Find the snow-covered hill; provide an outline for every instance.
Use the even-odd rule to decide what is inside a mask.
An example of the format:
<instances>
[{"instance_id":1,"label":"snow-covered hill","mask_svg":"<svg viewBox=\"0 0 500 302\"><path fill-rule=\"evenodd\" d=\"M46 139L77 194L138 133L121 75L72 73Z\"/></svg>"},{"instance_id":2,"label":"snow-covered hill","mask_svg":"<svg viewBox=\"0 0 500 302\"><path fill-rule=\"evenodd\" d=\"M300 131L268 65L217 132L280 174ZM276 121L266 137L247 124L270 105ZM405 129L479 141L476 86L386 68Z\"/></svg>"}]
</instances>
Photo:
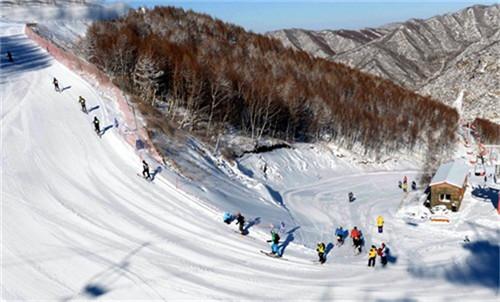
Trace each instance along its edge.
<instances>
[{"instance_id":1,"label":"snow-covered hill","mask_svg":"<svg viewBox=\"0 0 500 302\"><path fill-rule=\"evenodd\" d=\"M141 157L149 158L127 144L115 127L114 119L119 113L112 98L53 59L24 35L22 25L1 23L0 30L2 50L14 50L14 64L2 56L0 85L1 89L2 186L1 199L1 298L8 300L70 300L98 298L104 300L140 299L145 300L294 300L427 301L462 300L493 301L498 299L499 218L491 202L493 191L482 191L479 199L468 195L459 214L450 214L451 224L439 226L425 220L409 219L414 208L425 211L413 202L414 193L407 195L397 188L396 182L405 174L413 180L419 175L413 164L390 161L368 169L356 162L347 151L325 146L300 145L263 154L248 154L234 164L214 156L194 140L187 140L181 155L205 173L189 179L181 177L167 167L151 166L158 171L152 184L139 177ZM350 244L329 249L325 266L314 264L314 246L320 239L328 244L334 240L332 227L339 225L349 227L358 226L365 234L365 249L361 255L354 255ZM371 244L379 245L382 241L388 244L392 254L388 268L368 268L366 250ZM270 225L286 224L282 238L283 260L266 257L258 250L269 250ZM242 212L247 218L249 234L245 237L235 232L237 226L222 224L221 217L224 210ZM101 139L93 132L91 120L96 115L106 130ZM384 215L386 222L384 234L377 233L375 223L376 215ZM91 112L87 115L81 112L77 100L80 95L86 98ZM63 92L55 92L52 84L52 77L58 78ZM353 203L347 203L348 191L354 191L358 199ZM471 239L471 243L462 243L465 235Z\"/></svg>"},{"instance_id":2,"label":"snow-covered hill","mask_svg":"<svg viewBox=\"0 0 500 302\"><path fill-rule=\"evenodd\" d=\"M117 18L127 12L129 8L126 4L121 3L104 4L100 1L67 0L61 1L46 0L48 1L0 1L0 20L18 22L32 22L49 23L53 21L63 21L79 22L92 20Z\"/></svg>"},{"instance_id":3,"label":"snow-covered hill","mask_svg":"<svg viewBox=\"0 0 500 302\"><path fill-rule=\"evenodd\" d=\"M486 118L496 123L500 123L500 93L498 89L500 82L499 42L500 34L500 4L486 5L475 5L454 13L436 16L425 20L415 19L379 28L370 28L357 31L330 30L316 31L293 29L272 32L268 34L281 40L285 45L306 51L316 56L327 58L388 79L423 95L428 95L449 105L454 101L461 90L466 90L463 100L464 117L472 121L476 117Z\"/></svg>"}]
</instances>

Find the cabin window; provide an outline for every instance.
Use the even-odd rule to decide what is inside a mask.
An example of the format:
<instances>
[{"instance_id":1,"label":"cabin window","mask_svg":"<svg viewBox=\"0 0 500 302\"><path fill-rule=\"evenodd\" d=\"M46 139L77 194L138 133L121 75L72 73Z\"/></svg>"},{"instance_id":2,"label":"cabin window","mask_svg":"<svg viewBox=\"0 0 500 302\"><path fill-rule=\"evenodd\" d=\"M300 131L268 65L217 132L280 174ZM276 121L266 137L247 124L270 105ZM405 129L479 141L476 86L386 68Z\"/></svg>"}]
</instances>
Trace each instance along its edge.
<instances>
[{"instance_id":1,"label":"cabin window","mask_svg":"<svg viewBox=\"0 0 500 302\"><path fill-rule=\"evenodd\" d=\"M446 202L450 202L451 200L451 194L440 194L439 199L441 200L439 201Z\"/></svg>"}]
</instances>

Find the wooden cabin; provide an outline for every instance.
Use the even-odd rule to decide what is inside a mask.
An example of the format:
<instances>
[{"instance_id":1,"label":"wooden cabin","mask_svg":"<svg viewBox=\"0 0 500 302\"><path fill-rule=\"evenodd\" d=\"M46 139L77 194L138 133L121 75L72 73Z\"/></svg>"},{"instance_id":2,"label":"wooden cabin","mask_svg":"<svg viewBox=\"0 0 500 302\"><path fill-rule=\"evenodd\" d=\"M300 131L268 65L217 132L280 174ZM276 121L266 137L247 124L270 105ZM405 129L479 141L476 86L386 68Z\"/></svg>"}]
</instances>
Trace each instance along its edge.
<instances>
[{"instance_id":1,"label":"wooden cabin","mask_svg":"<svg viewBox=\"0 0 500 302\"><path fill-rule=\"evenodd\" d=\"M464 160L458 159L457 160L451 161L441 165L432 179L430 184L431 192L431 198L430 203L431 207L438 205L444 205L449 209L456 212L460 207L466 188L469 169Z\"/></svg>"}]
</instances>

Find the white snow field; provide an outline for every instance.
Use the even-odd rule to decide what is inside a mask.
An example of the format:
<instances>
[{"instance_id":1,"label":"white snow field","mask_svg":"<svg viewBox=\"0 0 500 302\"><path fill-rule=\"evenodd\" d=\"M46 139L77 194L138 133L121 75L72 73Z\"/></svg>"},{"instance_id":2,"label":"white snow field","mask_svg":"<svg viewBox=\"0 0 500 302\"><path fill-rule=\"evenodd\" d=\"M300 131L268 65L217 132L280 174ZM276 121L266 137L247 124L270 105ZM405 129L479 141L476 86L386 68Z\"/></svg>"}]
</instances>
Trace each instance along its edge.
<instances>
[{"instance_id":1,"label":"white snow field","mask_svg":"<svg viewBox=\"0 0 500 302\"><path fill-rule=\"evenodd\" d=\"M225 164L234 175L225 175L212 163L213 174L199 183L183 181L179 186L175 173L165 169L150 183L138 177L141 158L112 127L99 139L92 129L91 118L97 114L103 126L111 125L116 113L112 100L106 99L99 90L54 60L24 36L22 25L2 23L0 29L2 50L0 83L1 91L2 184L1 203L1 298L7 300L187 300L306 301L310 300L411 301L497 301L499 297L499 218L493 201L498 191L476 187L483 179L472 177L473 195L469 191L459 212L445 214L452 222L437 224L425 219L428 214L416 200L418 193L404 194L395 184L406 174L412 181L419 173L407 163L394 163L365 169L351 163L352 157L340 157L314 146L297 145L295 149L282 149L258 155L246 155L238 164L239 168ZM333 228L339 225L350 228L356 225L364 232L366 244L361 255L354 255L350 242L330 250L325 265L314 264L314 247L318 240L333 242ZM276 225L283 220L287 227L283 239L283 259L275 259L258 252L271 249L268 244L270 224ZM385 241L392 252L388 266L383 269L378 260L375 268L367 267L367 247ZM240 211L253 223L246 237L236 233L237 226L223 224L221 217L224 210ZM100 106L88 115L82 113L77 102L79 94L87 98L88 108ZM377 234L375 218L382 214L386 221L384 234ZM57 77L64 92L54 92L52 77ZM4 56L7 49L13 51L15 63L9 63ZM210 166L211 159L200 155L198 164ZM351 204L347 201L348 191L353 191L358 199ZM463 242L466 235L471 242Z\"/></svg>"}]
</instances>

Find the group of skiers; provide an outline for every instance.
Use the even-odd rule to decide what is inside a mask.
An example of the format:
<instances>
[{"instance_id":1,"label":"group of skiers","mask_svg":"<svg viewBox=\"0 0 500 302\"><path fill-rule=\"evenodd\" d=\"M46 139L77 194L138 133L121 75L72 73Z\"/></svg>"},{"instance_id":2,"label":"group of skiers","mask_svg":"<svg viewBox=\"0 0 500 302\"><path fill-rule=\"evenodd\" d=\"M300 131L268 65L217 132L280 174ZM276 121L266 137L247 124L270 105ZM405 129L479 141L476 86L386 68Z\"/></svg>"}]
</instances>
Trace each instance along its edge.
<instances>
[{"instance_id":1,"label":"group of skiers","mask_svg":"<svg viewBox=\"0 0 500 302\"><path fill-rule=\"evenodd\" d=\"M101 137L102 133L100 125L100 120L95 115L92 122L94 126L94 130L99 137ZM79 96L78 101L81 107L82 112L88 114L88 111L86 105L86 99L81 96ZM52 82L54 86L54 88L56 92L60 92L62 91L60 88L58 80L54 77Z\"/></svg>"},{"instance_id":2,"label":"group of skiers","mask_svg":"<svg viewBox=\"0 0 500 302\"><path fill-rule=\"evenodd\" d=\"M398 181L398 187L404 191L404 192L408 192L408 180L407 176L404 176L403 179L403 181ZM417 190L417 185L415 181L412 181L411 184L411 188L413 191Z\"/></svg>"},{"instance_id":3,"label":"group of skiers","mask_svg":"<svg viewBox=\"0 0 500 302\"><path fill-rule=\"evenodd\" d=\"M382 266L384 266L385 267L388 261L387 259L388 255L388 249L386 245L382 242L380 247L378 248L374 245L372 245L368 253L368 258L369 258L368 262L368 266L370 267L374 267L375 265L377 254L380 258Z\"/></svg>"},{"instance_id":4,"label":"group of skiers","mask_svg":"<svg viewBox=\"0 0 500 302\"><path fill-rule=\"evenodd\" d=\"M378 254L381 258L381 262L384 267L387 263L387 253L388 251L386 245L382 243L381 247L377 249L373 244L368 253L369 261L367 266L375 266L375 259ZM355 250L355 254L360 254L362 250L362 246L364 245L364 238L362 232L355 225L350 232L350 236L352 239L352 244ZM345 239L349 233L346 229L345 231L341 225L335 230L335 234L337 241L337 246L343 245ZM317 244L316 252L318 252L319 262L322 263L326 262L325 255L325 244L321 242ZM384 221L383 217L379 215L376 220L376 223L379 233L383 232Z\"/></svg>"},{"instance_id":5,"label":"group of skiers","mask_svg":"<svg viewBox=\"0 0 500 302\"><path fill-rule=\"evenodd\" d=\"M143 165L143 169L142 174L145 179L148 180L152 181L152 177L150 173L149 166L145 160L143 160L142 163ZM94 126L94 130L100 138L102 135L102 133L100 125L100 121L97 116L94 116L93 120L92 122ZM78 101L81 107L82 112L88 114L88 112L86 104L86 100L83 96L79 96ZM54 88L56 92L61 92L57 78L53 77L53 82ZM9 56L10 52L8 52Z\"/></svg>"},{"instance_id":6,"label":"group of skiers","mask_svg":"<svg viewBox=\"0 0 500 302\"><path fill-rule=\"evenodd\" d=\"M242 235L246 235L246 230L244 229L245 223L245 217L239 212L238 212L235 214L234 215L228 212L225 212L223 215L223 221L227 224L231 224L234 220L238 221L236 223L239 227L239 231Z\"/></svg>"},{"instance_id":7,"label":"group of skiers","mask_svg":"<svg viewBox=\"0 0 500 302\"><path fill-rule=\"evenodd\" d=\"M356 256L362 252L362 247L364 244L364 238L361 230L354 226L350 232L341 226L339 226L334 232L338 246L342 246L345 240L348 236L352 238L352 244L355 250ZM271 253L266 253L268 256L281 257L280 248L280 237L279 233L285 233L285 226L283 222L281 222L279 232L273 225L270 232L271 234L271 239L266 241L271 244ZM388 250L384 242L378 249L375 245L372 245L368 253L368 266L375 266L375 262L377 255L380 256L381 262L384 267L387 263ZM239 232L243 235L247 234L245 227L245 217L239 212L232 214L228 212L223 212L223 222L230 225L235 219L239 228ZM327 245L323 242L319 242L316 246L316 251L318 255L318 259L319 263L324 264L326 260ZM384 219L380 214L376 219L377 228L379 233L383 233Z\"/></svg>"}]
</instances>

